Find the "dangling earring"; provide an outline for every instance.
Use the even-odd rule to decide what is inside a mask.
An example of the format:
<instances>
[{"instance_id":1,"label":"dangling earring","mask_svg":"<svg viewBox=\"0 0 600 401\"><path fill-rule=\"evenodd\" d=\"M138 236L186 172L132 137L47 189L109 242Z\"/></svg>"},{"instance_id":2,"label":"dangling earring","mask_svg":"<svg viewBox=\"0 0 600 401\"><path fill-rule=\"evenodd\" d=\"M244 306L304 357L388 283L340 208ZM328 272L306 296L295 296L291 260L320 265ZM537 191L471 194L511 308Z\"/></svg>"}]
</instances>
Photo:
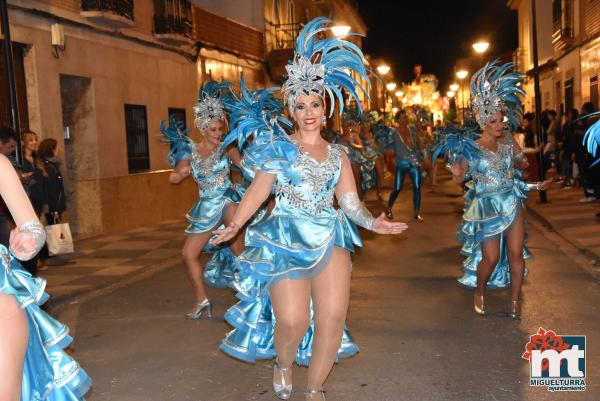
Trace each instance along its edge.
<instances>
[{"instance_id":1,"label":"dangling earring","mask_svg":"<svg viewBox=\"0 0 600 401\"><path fill-rule=\"evenodd\" d=\"M326 126L327 122L327 120L324 114L322 117L322 125L325 126Z\"/></svg>"}]
</instances>

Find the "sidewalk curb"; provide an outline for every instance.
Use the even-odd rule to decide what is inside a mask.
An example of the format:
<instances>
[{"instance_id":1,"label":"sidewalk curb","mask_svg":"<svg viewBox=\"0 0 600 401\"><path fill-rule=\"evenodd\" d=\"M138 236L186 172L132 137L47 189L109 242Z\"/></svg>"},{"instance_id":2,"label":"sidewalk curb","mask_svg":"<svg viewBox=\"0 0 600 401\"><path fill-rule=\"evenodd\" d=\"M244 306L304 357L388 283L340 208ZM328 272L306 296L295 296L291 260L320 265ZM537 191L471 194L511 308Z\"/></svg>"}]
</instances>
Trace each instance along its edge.
<instances>
[{"instance_id":1,"label":"sidewalk curb","mask_svg":"<svg viewBox=\"0 0 600 401\"><path fill-rule=\"evenodd\" d=\"M593 267L600 266L600 255L586 247L582 246L568 236L564 235L561 231L556 229L550 221L540 213L533 208L528 206L526 210L530 216L531 216L547 230L554 233L571 246L582 255L589 259L588 263L578 263L584 271L592 276L595 280L600 280L600 270L595 271Z\"/></svg>"},{"instance_id":2,"label":"sidewalk curb","mask_svg":"<svg viewBox=\"0 0 600 401\"><path fill-rule=\"evenodd\" d=\"M151 277L176 266L182 263L180 259L166 259L139 273L135 273L128 276L117 282L101 288L82 293L80 292L73 294L68 293L56 298L51 298L48 303L47 311L51 313L55 314L64 309L75 304L83 304L94 300L120 289L136 283Z\"/></svg>"}]
</instances>

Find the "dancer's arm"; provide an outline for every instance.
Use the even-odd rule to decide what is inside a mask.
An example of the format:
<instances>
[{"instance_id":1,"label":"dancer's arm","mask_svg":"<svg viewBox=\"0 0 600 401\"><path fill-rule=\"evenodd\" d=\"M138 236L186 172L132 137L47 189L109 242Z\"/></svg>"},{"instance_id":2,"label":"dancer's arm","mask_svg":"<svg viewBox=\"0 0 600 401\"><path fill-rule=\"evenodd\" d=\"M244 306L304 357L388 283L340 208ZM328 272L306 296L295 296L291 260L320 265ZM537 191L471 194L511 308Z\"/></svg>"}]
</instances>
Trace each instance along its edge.
<instances>
[{"instance_id":1,"label":"dancer's arm","mask_svg":"<svg viewBox=\"0 0 600 401\"><path fill-rule=\"evenodd\" d=\"M393 222L385 220L385 216L383 212L378 218L374 218L369 211L359 199L350 161L345 153L341 153L342 163L339 180L335 190L336 197L341 208L344 212L355 224L380 234L398 234L407 229L407 224L400 222Z\"/></svg>"},{"instance_id":2,"label":"dancer's arm","mask_svg":"<svg viewBox=\"0 0 600 401\"><path fill-rule=\"evenodd\" d=\"M232 163L236 166L240 168L242 163L242 158L240 153L236 147L231 147L227 152L227 154Z\"/></svg>"},{"instance_id":3,"label":"dancer's arm","mask_svg":"<svg viewBox=\"0 0 600 401\"><path fill-rule=\"evenodd\" d=\"M227 241L233 237L255 213L268 197L271 193L272 187L277 175L258 170L249 187L238 206L231 222L227 227L222 230L216 230L212 232L218 236L210 242L215 245Z\"/></svg>"},{"instance_id":4,"label":"dancer's arm","mask_svg":"<svg viewBox=\"0 0 600 401\"><path fill-rule=\"evenodd\" d=\"M17 226L10 234L10 249L14 256L21 260L30 260L41 249L45 242L45 233L24 190L17 174L10 162L5 156L0 155L0 194L7 206Z\"/></svg>"},{"instance_id":5,"label":"dancer's arm","mask_svg":"<svg viewBox=\"0 0 600 401\"><path fill-rule=\"evenodd\" d=\"M172 184L178 184L186 178L191 175L192 169L190 163L190 159L185 158L181 160L176 166L174 170L170 173L169 178L169 182Z\"/></svg>"}]
</instances>

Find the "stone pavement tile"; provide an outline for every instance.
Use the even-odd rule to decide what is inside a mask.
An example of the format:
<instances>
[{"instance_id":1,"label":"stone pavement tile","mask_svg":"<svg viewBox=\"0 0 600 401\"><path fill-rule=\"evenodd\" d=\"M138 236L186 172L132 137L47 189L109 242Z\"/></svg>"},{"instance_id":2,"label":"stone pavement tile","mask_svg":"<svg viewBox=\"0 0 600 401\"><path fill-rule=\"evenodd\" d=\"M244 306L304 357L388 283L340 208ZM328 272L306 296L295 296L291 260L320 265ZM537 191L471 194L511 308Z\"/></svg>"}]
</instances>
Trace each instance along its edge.
<instances>
[{"instance_id":1,"label":"stone pavement tile","mask_svg":"<svg viewBox=\"0 0 600 401\"><path fill-rule=\"evenodd\" d=\"M90 258L88 259L79 259L74 261L74 267L103 267L121 264L132 258Z\"/></svg>"},{"instance_id":2,"label":"stone pavement tile","mask_svg":"<svg viewBox=\"0 0 600 401\"><path fill-rule=\"evenodd\" d=\"M148 250L155 249L162 246L168 242L167 240L155 240L151 241L129 241L110 243L100 248L106 250Z\"/></svg>"},{"instance_id":3,"label":"stone pavement tile","mask_svg":"<svg viewBox=\"0 0 600 401\"><path fill-rule=\"evenodd\" d=\"M593 218L595 221L595 217L593 213L589 211L585 211L557 212L552 209L548 211L552 214L548 217L553 220L559 220L584 219Z\"/></svg>"},{"instance_id":4,"label":"stone pavement tile","mask_svg":"<svg viewBox=\"0 0 600 401\"><path fill-rule=\"evenodd\" d=\"M46 292L50 293L53 297L61 296L63 294L72 292L76 291L80 291L89 290L93 288L91 285L59 285L57 286L52 286L51 290L49 290L47 286Z\"/></svg>"},{"instance_id":5,"label":"stone pavement tile","mask_svg":"<svg viewBox=\"0 0 600 401\"><path fill-rule=\"evenodd\" d=\"M156 259L155 259L133 258L135 259L128 260L118 265L120 266L128 266L143 267L155 263Z\"/></svg>"},{"instance_id":6,"label":"stone pavement tile","mask_svg":"<svg viewBox=\"0 0 600 401\"><path fill-rule=\"evenodd\" d=\"M47 287L54 287L66 284L80 277L80 275L72 274L61 274L51 275L47 276L42 274L42 276L47 282Z\"/></svg>"},{"instance_id":7,"label":"stone pavement tile","mask_svg":"<svg viewBox=\"0 0 600 401\"><path fill-rule=\"evenodd\" d=\"M93 276L122 276L140 270L140 266L130 266L120 265L118 266L114 266L99 270L91 274Z\"/></svg>"},{"instance_id":8,"label":"stone pavement tile","mask_svg":"<svg viewBox=\"0 0 600 401\"><path fill-rule=\"evenodd\" d=\"M143 255L138 258L143 259L164 259L176 256L179 257L180 254L178 246L176 251L175 248L167 248L161 247L160 249L156 249Z\"/></svg>"},{"instance_id":9,"label":"stone pavement tile","mask_svg":"<svg viewBox=\"0 0 600 401\"><path fill-rule=\"evenodd\" d=\"M150 232L158 230L159 228L155 226L144 226L146 227L142 227L134 229L128 230L126 233L130 235L133 234L138 234Z\"/></svg>"},{"instance_id":10,"label":"stone pavement tile","mask_svg":"<svg viewBox=\"0 0 600 401\"><path fill-rule=\"evenodd\" d=\"M87 258L107 258L111 259L118 258L130 258L136 256L134 253L140 253L137 251L133 251L130 249L98 249L100 250L95 250L89 254L84 257Z\"/></svg>"},{"instance_id":11,"label":"stone pavement tile","mask_svg":"<svg viewBox=\"0 0 600 401\"><path fill-rule=\"evenodd\" d=\"M598 234L600 230L600 226L599 228L597 224L586 226L584 226L568 227L563 230L570 235L579 236L587 236L595 234Z\"/></svg>"},{"instance_id":12,"label":"stone pavement tile","mask_svg":"<svg viewBox=\"0 0 600 401\"><path fill-rule=\"evenodd\" d=\"M577 239L582 245L590 247L599 246L600 246L600 236L591 237L587 236L589 237L581 238L581 237Z\"/></svg>"}]
</instances>

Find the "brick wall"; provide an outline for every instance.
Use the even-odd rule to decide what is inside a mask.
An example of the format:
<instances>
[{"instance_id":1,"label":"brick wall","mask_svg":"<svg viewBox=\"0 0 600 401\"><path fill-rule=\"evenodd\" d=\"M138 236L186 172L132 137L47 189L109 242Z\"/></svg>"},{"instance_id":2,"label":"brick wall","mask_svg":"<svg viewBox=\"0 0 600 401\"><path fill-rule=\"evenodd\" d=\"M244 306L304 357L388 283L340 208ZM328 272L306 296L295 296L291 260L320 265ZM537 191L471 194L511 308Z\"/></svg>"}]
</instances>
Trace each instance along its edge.
<instances>
[{"instance_id":1,"label":"brick wall","mask_svg":"<svg viewBox=\"0 0 600 401\"><path fill-rule=\"evenodd\" d=\"M193 8L195 37L199 42L218 46L226 50L237 52L260 59L264 59L264 40L263 33L207 11L198 7Z\"/></svg>"}]
</instances>

